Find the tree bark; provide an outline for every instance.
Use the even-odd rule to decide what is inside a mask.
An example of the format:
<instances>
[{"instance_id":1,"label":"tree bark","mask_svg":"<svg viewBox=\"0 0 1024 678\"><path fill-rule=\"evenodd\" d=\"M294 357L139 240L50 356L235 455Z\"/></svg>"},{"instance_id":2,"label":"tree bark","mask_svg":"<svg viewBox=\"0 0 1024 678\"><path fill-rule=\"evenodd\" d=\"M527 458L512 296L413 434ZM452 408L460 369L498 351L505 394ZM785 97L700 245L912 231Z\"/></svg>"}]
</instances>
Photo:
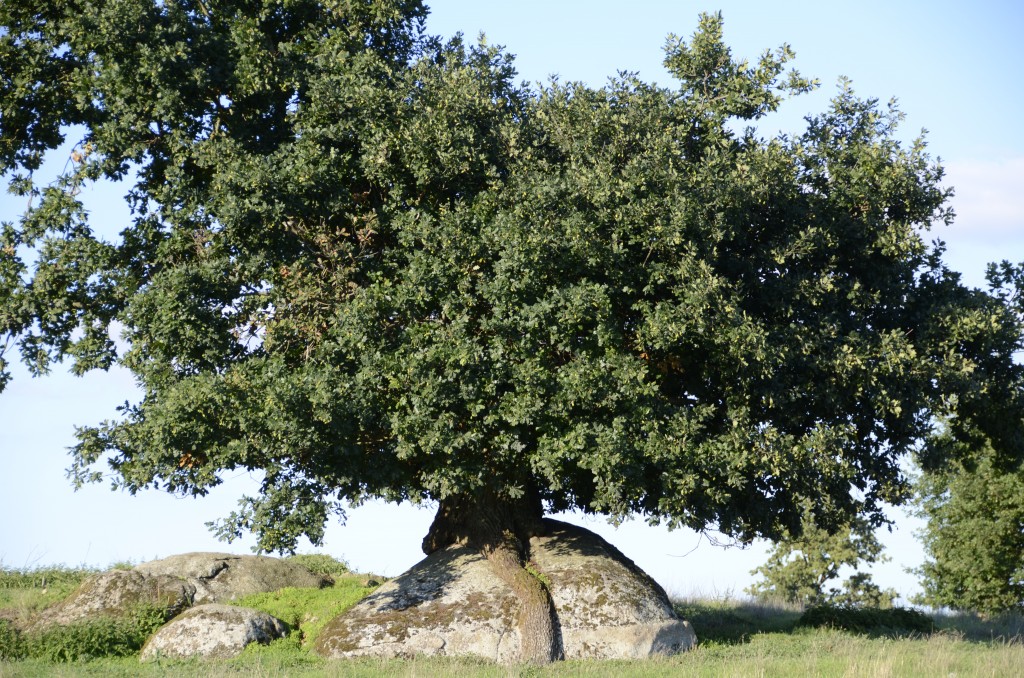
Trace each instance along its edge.
<instances>
[{"instance_id":1,"label":"tree bark","mask_svg":"<svg viewBox=\"0 0 1024 678\"><path fill-rule=\"evenodd\" d=\"M518 500L503 499L492 492L483 492L474 496L459 496L441 500L434 520L423 542L423 550L428 555L451 544L464 544L479 551L486 559L493 572L513 590L520 602L517 624L521 640L520 661L542 664L563 658L561 637L554 605L546 585L536 573L528 570L530 537L543 535L543 511L539 497L529 494Z\"/></svg>"}]
</instances>

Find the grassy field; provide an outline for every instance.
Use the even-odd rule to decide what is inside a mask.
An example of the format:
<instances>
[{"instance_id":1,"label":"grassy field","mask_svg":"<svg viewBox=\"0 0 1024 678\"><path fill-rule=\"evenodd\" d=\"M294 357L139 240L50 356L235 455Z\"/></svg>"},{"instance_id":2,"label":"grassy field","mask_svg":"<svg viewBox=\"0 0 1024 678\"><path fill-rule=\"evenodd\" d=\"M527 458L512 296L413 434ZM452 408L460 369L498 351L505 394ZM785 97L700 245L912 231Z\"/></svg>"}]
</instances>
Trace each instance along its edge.
<instances>
[{"instance_id":1,"label":"grassy field","mask_svg":"<svg viewBox=\"0 0 1024 678\"><path fill-rule=\"evenodd\" d=\"M470 659L350 660L323 660L308 649L325 622L374 588L366 575L335 573L336 586L320 591L297 589L253 596L238 602L275 614L297 629L291 636L264 647L252 646L236 659L225 661L164 661L141 664L135 654L61 662L29 653L28 658L0 660L0 676L191 676L206 678L222 676L455 676L746 676L1020 676L1024 671L1024 617L1017 616L987 621L968 616L935 616L931 633L910 632L880 627L866 634L800 625L801 611L790 607L738 601L686 600L676 602L680 613L693 624L700 640L697 649L676 657L636 661L565 661L548 667L500 666ZM10 620L24 617L67 594L91 571L56 568L45 571L0 570L0 655L11 646L3 631L10 628Z\"/></svg>"}]
</instances>

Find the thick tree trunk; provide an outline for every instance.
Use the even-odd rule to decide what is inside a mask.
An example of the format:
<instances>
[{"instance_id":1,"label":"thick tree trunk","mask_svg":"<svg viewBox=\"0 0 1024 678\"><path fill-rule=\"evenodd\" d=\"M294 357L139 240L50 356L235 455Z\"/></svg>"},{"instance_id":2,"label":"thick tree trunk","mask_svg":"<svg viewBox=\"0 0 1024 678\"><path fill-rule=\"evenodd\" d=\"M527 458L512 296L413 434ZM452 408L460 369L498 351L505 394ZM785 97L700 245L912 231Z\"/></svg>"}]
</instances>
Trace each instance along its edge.
<instances>
[{"instance_id":1,"label":"thick tree trunk","mask_svg":"<svg viewBox=\"0 0 1024 678\"><path fill-rule=\"evenodd\" d=\"M472 497L460 496L441 501L435 519L423 542L423 550L428 555L451 544L464 544L481 552L496 575L512 588L521 603L517 623L522 643L520 662L547 663L562 658L561 637L554 606L547 587L537 574L528 570L530 537L543 535L543 512L539 498L530 495L515 501L499 498L491 492Z\"/></svg>"}]
</instances>

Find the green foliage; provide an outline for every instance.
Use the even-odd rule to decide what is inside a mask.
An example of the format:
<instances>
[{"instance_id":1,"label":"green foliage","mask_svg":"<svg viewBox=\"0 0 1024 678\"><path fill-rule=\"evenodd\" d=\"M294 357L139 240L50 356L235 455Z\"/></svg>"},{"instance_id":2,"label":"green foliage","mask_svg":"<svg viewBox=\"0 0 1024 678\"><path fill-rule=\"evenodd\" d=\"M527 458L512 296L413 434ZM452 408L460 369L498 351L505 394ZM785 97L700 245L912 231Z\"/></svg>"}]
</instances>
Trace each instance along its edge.
<instances>
[{"instance_id":1,"label":"green foliage","mask_svg":"<svg viewBox=\"0 0 1024 678\"><path fill-rule=\"evenodd\" d=\"M830 628L875 635L887 635L911 633L928 634L934 630L934 622L929 616L917 610L900 607L892 607L883 609L866 607L827 604L813 606L805 611L798 621L798 625L819 628Z\"/></svg>"},{"instance_id":2,"label":"green foliage","mask_svg":"<svg viewBox=\"0 0 1024 678\"><path fill-rule=\"evenodd\" d=\"M27 654L27 650L25 642L21 634L11 621L7 619L0 618L0 660L4 660L9 661L23 659Z\"/></svg>"},{"instance_id":3,"label":"green foliage","mask_svg":"<svg viewBox=\"0 0 1024 678\"><path fill-rule=\"evenodd\" d=\"M940 608L975 612L989 616L1024 610L1024 465L1009 462L1001 452L1008 437L1019 450L1024 440L1015 430L1021 416L997 399L986 416L1003 421L995 429L981 430L975 422L955 417L945 418L919 457L923 468L917 484L916 502L920 514L928 522L920 534L928 558L919 570L923 591L917 602ZM988 278L1001 300L1019 319L1024 317L1024 267L1004 262L989 267ZM1018 383L1017 391L999 396L1007 398L1012 406L1022 391ZM978 384L978 390L989 389L990 385Z\"/></svg>"},{"instance_id":4,"label":"green foliage","mask_svg":"<svg viewBox=\"0 0 1024 678\"><path fill-rule=\"evenodd\" d=\"M986 615L1024 611L1024 471L997 467L990 448L984 448L970 467L959 466L923 474L918 482L920 515L928 520L920 534L928 559L918 570L923 590L917 602L935 607L977 612Z\"/></svg>"},{"instance_id":5,"label":"green foliage","mask_svg":"<svg viewBox=\"0 0 1024 678\"><path fill-rule=\"evenodd\" d=\"M22 634L5 622L0 624L0 657L7 659L35 658L57 663L104 657L120 657L137 655L150 635L165 622L163 610L141 607L121 616L101 616L65 625L57 625Z\"/></svg>"},{"instance_id":6,"label":"green foliage","mask_svg":"<svg viewBox=\"0 0 1024 678\"><path fill-rule=\"evenodd\" d=\"M301 565L315 574L324 575L334 578L351 573L347 563L326 554L295 554L288 556L288 561Z\"/></svg>"},{"instance_id":7,"label":"green foliage","mask_svg":"<svg viewBox=\"0 0 1024 678\"><path fill-rule=\"evenodd\" d=\"M779 541L773 547L765 564L751 572L763 577L745 590L752 595L761 598L782 600L807 606L815 606L823 604L885 608L891 607L896 596L895 590L882 590L872 581L869 573L855 571L858 567L888 560L882 552L883 547L870 523L858 517L851 524L837 532L832 533L813 524L808 511L808 517L799 534ZM854 572L838 587L829 585L837 580L842 568L851 568Z\"/></svg>"},{"instance_id":8,"label":"green foliage","mask_svg":"<svg viewBox=\"0 0 1024 678\"><path fill-rule=\"evenodd\" d=\"M900 503L909 492L898 462L928 434L933 416L953 414L958 438L981 429L1008 458L1021 427L1020 321L1007 297L964 287L920 234L932 223L951 219L941 172L920 141L904 146L896 138L900 112L844 87L800 135L767 139L741 129L815 84L788 70L789 47L766 53L751 67L724 45L721 16L704 16L691 40L669 39L664 62L678 82L666 89L623 74L600 89L559 81L531 90L517 84L512 57L495 48L424 35L425 7L417 0L222 1L213 12L189 0L75 3L14 0L0 4L0 170L31 207L0 229L0 335L37 374L63 359L77 372L119 364L133 371L144 393L111 421L80 429L71 471L78 484L111 475L119 487L204 495L234 468L263 472L261 490L216 527L224 539L252 530L260 550L293 551L302 535L319 544L327 518L368 497L417 502L474 496L668 523L702 529L710 525L745 540L796 532L809 504L815 525L834 531L862 513L879 522L884 502ZM98 235L79 197L81 187L98 180L120 183L133 213L115 240ZM68 171L51 186L36 186L30 173L66 134L80 135Z\"/></svg>"}]
</instances>

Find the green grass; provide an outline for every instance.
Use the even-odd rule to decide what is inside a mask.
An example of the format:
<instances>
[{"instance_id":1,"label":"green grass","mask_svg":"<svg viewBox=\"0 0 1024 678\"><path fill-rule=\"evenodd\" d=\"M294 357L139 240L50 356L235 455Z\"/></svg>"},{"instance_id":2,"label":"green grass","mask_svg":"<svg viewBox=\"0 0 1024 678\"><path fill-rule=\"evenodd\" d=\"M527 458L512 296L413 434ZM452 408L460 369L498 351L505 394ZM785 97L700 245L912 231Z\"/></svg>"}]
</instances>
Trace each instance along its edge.
<instances>
[{"instance_id":1,"label":"green grass","mask_svg":"<svg viewBox=\"0 0 1024 678\"><path fill-rule=\"evenodd\" d=\"M767 633L789 633L795 630L802 613L801 607L782 603L759 601L740 601L729 599L688 599L676 601L675 606L679 616L691 622L700 643L737 644L748 642L753 635Z\"/></svg>"},{"instance_id":2,"label":"green grass","mask_svg":"<svg viewBox=\"0 0 1024 678\"><path fill-rule=\"evenodd\" d=\"M801 626L802 609L787 605L745 601L692 599L677 602L678 611L693 624L700 642L695 650L676 657L631 661L563 661L547 667L499 666L481 660L444 658L325 660L311 652L309 647L326 622L375 588L366 575L357 575L323 561L337 584L325 589L288 589L272 594L257 594L236 602L281 617L295 629L290 637L265 646L251 646L236 659L212 662L196 660L140 663L136 655L64 662L42 657L0 662L0 677L132 676L217 678L221 676L427 677L590 676L666 676L958 676L1019 676L1024 665L1024 615L987 619L966 615L935 615L935 631L931 635L890 629L883 635ZM0 571L0 595L6 595L0 616L10 616L10 602L34 610L53 597L51 591L62 586L70 590L93 571L59 568L47 576L47 593L42 593L42 577L38 572ZM10 591L23 592L11 598Z\"/></svg>"},{"instance_id":3,"label":"green grass","mask_svg":"<svg viewBox=\"0 0 1024 678\"><path fill-rule=\"evenodd\" d=\"M23 619L35 612L64 599L77 588L86 577L98 573L98 569L80 567L76 568L57 566L42 568L9 568L0 566L0 618Z\"/></svg>"},{"instance_id":4,"label":"green grass","mask_svg":"<svg viewBox=\"0 0 1024 678\"><path fill-rule=\"evenodd\" d=\"M664 677L745 676L922 676L1004 676L1016 678L1024 664L1024 647L1019 643L974 643L942 634L916 639L873 638L828 630L807 630L794 632L756 634L744 643L704 643L689 653L675 657L636 661L565 661L544 668L496 666L479 660L442 658L397 660L364 659L327 661L305 653L245 654L237 659L217 662L185 661L141 664L131 657L61 665L31 660L13 665L0 664L0 676L171 676L211 678L226 676L426 677L431 676L469 677L546 676L571 677L587 676L615 678L622 676Z\"/></svg>"},{"instance_id":5,"label":"green grass","mask_svg":"<svg viewBox=\"0 0 1024 678\"><path fill-rule=\"evenodd\" d=\"M255 594L231 602L236 605L258 609L282 620L299 633L298 638L293 634L291 638L279 642L290 646L296 643L304 647L310 647L327 622L343 613L368 594L377 588L376 580L363 575L351 574L334 574L335 585L322 589L300 588L287 588L276 592ZM262 648L251 646L247 652L266 652Z\"/></svg>"}]
</instances>

